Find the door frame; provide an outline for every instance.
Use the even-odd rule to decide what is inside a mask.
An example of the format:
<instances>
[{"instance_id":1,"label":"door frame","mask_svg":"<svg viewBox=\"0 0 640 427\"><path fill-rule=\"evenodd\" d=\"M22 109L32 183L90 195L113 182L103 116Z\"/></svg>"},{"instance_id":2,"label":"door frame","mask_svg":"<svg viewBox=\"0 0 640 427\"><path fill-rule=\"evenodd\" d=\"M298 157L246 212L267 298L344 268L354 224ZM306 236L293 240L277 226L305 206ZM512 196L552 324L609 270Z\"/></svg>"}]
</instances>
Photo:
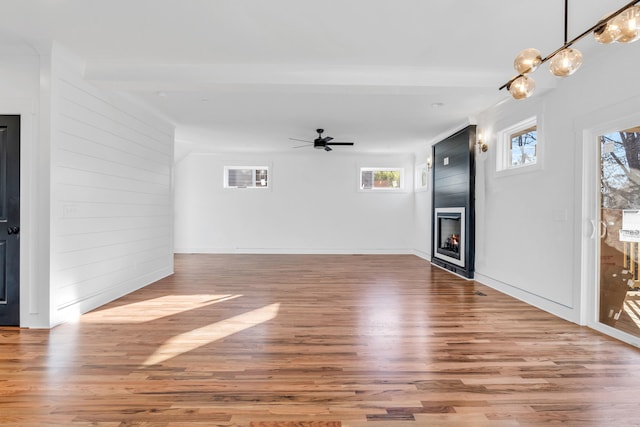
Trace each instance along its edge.
<instances>
[{"instance_id":1,"label":"door frame","mask_svg":"<svg viewBox=\"0 0 640 427\"><path fill-rule=\"evenodd\" d=\"M9 326L19 326L21 322L20 285L20 240L19 235L21 206L20 193L20 145L21 115L0 115L4 131L2 133L3 145L2 170L3 188L3 219L0 223L2 227L3 249L3 275L2 279L4 291L4 296L2 306L2 325Z\"/></svg>"},{"instance_id":2,"label":"door frame","mask_svg":"<svg viewBox=\"0 0 640 427\"><path fill-rule=\"evenodd\" d=\"M48 327L48 316L47 309L40 294L48 295L48 290L42 289L33 289L34 284L39 281L32 279L39 277L37 263L32 255L33 251L37 246L33 240L35 235L31 232L37 219L39 206L35 191L36 178L33 174L37 171L36 160L33 156L34 150L33 146L37 144L35 127L37 114L37 107L34 101L27 99L8 99L0 101L0 115L20 115L20 192L21 196L20 209L20 247L19 251L20 263L19 271L20 281L20 327Z\"/></svg>"},{"instance_id":3,"label":"door frame","mask_svg":"<svg viewBox=\"0 0 640 427\"><path fill-rule=\"evenodd\" d=\"M581 188L581 196L576 205L576 234L579 240L578 260L580 283L579 291L580 323L619 340L640 347L640 337L636 337L599 322L599 261L600 257L599 220L599 199L596 195L599 188L599 153L597 139L600 135L640 125L640 100L631 99L621 103L606 107L581 117L574 122L574 129L576 137L576 170L576 177L581 178L575 188Z\"/></svg>"}]
</instances>

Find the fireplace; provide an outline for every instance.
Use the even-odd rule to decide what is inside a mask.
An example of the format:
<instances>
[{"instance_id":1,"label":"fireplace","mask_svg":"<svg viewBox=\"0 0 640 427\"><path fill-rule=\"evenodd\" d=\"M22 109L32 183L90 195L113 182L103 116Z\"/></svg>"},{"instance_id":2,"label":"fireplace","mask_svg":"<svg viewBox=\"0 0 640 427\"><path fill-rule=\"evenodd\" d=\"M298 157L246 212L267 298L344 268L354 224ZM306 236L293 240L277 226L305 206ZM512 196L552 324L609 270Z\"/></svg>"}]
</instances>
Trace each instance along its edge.
<instances>
[{"instance_id":1,"label":"fireplace","mask_svg":"<svg viewBox=\"0 0 640 427\"><path fill-rule=\"evenodd\" d=\"M432 177L433 183L431 221L431 263L468 279L473 279L475 267L475 165L476 127L471 125L432 146Z\"/></svg>"},{"instance_id":2,"label":"fireplace","mask_svg":"<svg viewBox=\"0 0 640 427\"><path fill-rule=\"evenodd\" d=\"M434 256L448 262L452 263L461 267L465 267L465 207L454 207L452 208L435 208L435 223L434 244L435 252Z\"/></svg>"}]
</instances>

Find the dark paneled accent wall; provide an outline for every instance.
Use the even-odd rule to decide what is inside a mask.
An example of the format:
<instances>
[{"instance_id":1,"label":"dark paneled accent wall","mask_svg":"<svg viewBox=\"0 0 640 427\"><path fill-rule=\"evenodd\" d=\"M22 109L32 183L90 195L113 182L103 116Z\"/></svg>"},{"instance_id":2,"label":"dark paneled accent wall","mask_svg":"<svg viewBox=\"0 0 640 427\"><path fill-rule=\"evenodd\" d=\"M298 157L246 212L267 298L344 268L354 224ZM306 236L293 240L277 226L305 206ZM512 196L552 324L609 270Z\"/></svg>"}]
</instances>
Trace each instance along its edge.
<instances>
[{"instance_id":1,"label":"dark paneled accent wall","mask_svg":"<svg viewBox=\"0 0 640 427\"><path fill-rule=\"evenodd\" d=\"M475 231L475 161L476 125L472 125L435 144L432 150L433 177L432 208L432 236L435 236L435 208L465 207L465 253L460 255L465 257L465 268L435 257L436 248L432 237L432 263L468 278L473 278L474 273Z\"/></svg>"}]
</instances>

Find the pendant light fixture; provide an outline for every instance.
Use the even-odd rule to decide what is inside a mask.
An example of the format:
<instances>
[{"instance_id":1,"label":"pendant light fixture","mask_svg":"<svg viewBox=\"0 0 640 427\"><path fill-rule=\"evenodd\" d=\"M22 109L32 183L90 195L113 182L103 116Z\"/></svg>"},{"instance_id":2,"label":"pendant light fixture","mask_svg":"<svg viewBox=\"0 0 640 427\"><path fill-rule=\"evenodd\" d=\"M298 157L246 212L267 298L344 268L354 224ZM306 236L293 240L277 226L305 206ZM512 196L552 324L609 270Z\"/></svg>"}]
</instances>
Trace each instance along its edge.
<instances>
[{"instance_id":1,"label":"pendant light fixture","mask_svg":"<svg viewBox=\"0 0 640 427\"><path fill-rule=\"evenodd\" d=\"M616 42L620 36L621 31L615 18L608 21L598 27L594 32L594 38L598 43L605 44L610 44Z\"/></svg>"},{"instance_id":2,"label":"pendant light fixture","mask_svg":"<svg viewBox=\"0 0 640 427\"><path fill-rule=\"evenodd\" d=\"M574 73L582 64L583 59L582 54L579 50L571 48L565 48L559 52L551 59L550 66L550 70L552 74L558 77L565 77Z\"/></svg>"},{"instance_id":3,"label":"pendant light fixture","mask_svg":"<svg viewBox=\"0 0 640 427\"><path fill-rule=\"evenodd\" d=\"M501 90L506 88L515 99L523 99L531 96L535 88L535 82L528 74L534 71L543 63L550 61L550 72L557 77L565 77L574 73L582 65L583 57L580 51L571 46L592 32L597 43L608 44L616 42L629 43L637 40L640 36L640 6L635 6L640 0L635 0L630 2L616 11L604 17L594 25L572 40L568 40L568 0L564 0L564 44L548 56L542 57L539 50L532 48L525 49L518 54L514 61L514 68L518 74L498 89Z\"/></svg>"},{"instance_id":4,"label":"pendant light fixture","mask_svg":"<svg viewBox=\"0 0 640 427\"><path fill-rule=\"evenodd\" d=\"M530 48L522 51L517 56L514 61L514 67L517 72L523 75L534 71L541 63L542 59L540 51L534 48Z\"/></svg>"},{"instance_id":5,"label":"pendant light fixture","mask_svg":"<svg viewBox=\"0 0 640 427\"><path fill-rule=\"evenodd\" d=\"M620 30L620 34L616 40L617 42L626 43L634 42L639 38L640 32L640 7L635 6L626 10L614 19L614 25L618 26Z\"/></svg>"},{"instance_id":6,"label":"pendant light fixture","mask_svg":"<svg viewBox=\"0 0 640 427\"><path fill-rule=\"evenodd\" d=\"M514 99L522 99L527 98L532 95L535 89L535 81L531 78L525 75L520 75L511 82L508 89L510 93Z\"/></svg>"}]
</instances>

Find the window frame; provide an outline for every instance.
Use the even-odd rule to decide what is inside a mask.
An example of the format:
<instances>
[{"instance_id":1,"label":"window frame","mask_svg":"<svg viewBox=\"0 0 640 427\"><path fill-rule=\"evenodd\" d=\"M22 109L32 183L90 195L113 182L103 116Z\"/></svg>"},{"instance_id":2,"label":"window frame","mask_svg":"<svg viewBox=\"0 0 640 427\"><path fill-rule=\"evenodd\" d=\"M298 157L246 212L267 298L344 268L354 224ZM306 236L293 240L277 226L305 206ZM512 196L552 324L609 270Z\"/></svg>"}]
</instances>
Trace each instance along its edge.
<instances>
[{"instance_id":1,"label":"window frame","mask_svg":"<svg viewBox=\"0 0 640 427\"><path fill-rule=\"evenodd\" d=\"M537 116L533 116L521 121L502 130L497 133L497 146L496 171L498 176L505 176L537 170L542 167L543 153L543 141L541 129L541 124ZM518 165L512 165L512 138L516 135L530 132L533 127L536 132L535 157L535 162Z\"/></svg>"},{"instance_id":2,"label":"window frame","mask_svg":"<svg viewBox=\"0 0 640 427\"><path fill-rule=\"evenodd\" d=\"M267 190L271 188L272 175L270 166L266 165L254 165L248 166L228 165L223 166L223 188L228 189L254 189ZM229 170L252 170L252 176L251 181L253 185L249 186L229 186ZM266 184L267 185L261 186L256 185L258 171L267 171Z\"/></svg>"},{"instance_id":3,"label":"window frame","mask_svg":"<svg viewBox=\"0 0 640 427\"><path fill-rule=\"evenodd\" d=\"M394 167L386 166L382 167L370 166L362 166L358 168L358 191L363 192L404 192L406 183L405 168L401 167ZM395 171L399 172L400 177L400 181L398 187L377 187L373 186L370 188L363 188L362 177L362 173L366 171L371 171L375 173L379 171L383 172L388 171Z\"/></svg>"}]
</instances>

